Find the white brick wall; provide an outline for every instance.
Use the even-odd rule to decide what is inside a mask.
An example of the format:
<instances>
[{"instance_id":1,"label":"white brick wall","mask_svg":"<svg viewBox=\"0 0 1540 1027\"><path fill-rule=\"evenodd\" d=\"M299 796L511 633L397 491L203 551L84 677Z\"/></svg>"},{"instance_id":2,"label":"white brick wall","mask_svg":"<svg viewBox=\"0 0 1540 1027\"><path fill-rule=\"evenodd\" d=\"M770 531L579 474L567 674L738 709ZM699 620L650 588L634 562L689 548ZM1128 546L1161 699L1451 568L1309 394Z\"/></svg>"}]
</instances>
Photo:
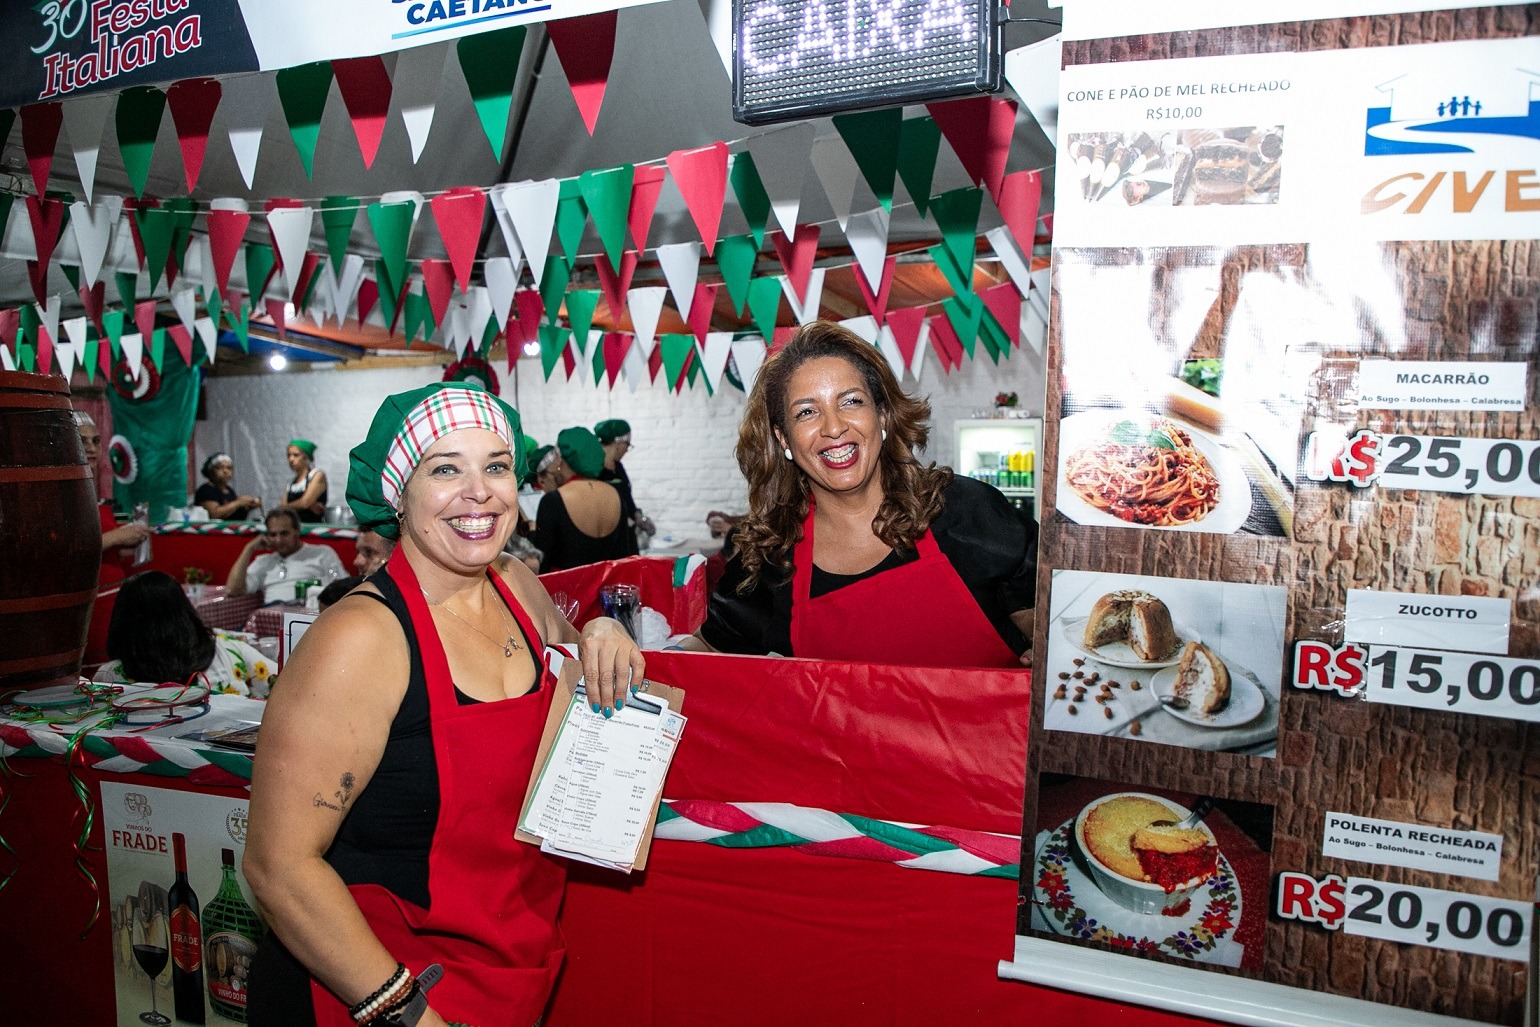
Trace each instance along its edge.
<instances>
[{"instance_id":1,"label":"white brick wall","mask_svg":"<svg viewBox=\"0 0 1540 1027\"><path fill-rule=\"evenodd\" d=\"M732 455L746 397L729 386L710 398L702 385L675 396L660 385L644 384L633 394L622 379L614 391L576 382L542 381L537 359L521 361L516 389L512 375L502 374L503 397L518 406L527 432L548 444L562 428L620 416L632 424L635 442L626 462L639 506L652 517L663 535L704 538L706 513L714 508L738 513L746 509L746 488ZM439 379L439 368L420 367L361 371L319 371L211 378L206 382L208 419L197 423L194 442L198 464L214 450L226 450L236 459L236 490L261 496L271 506L290 479L284 459L284 445L290 437L306 437L318 443L317 464L329 474L332 504L343 502L349 450L362 439L382 397ZM1044 382L1041 358L1026 350L995 366L979 349L979 357L948 376L928 357L919 389L934 405L930 457L946 465L952 458L952 421L992 405L995 392L1016 390L1024 407L1041 414Z\"/></svg>"}]
</instances>

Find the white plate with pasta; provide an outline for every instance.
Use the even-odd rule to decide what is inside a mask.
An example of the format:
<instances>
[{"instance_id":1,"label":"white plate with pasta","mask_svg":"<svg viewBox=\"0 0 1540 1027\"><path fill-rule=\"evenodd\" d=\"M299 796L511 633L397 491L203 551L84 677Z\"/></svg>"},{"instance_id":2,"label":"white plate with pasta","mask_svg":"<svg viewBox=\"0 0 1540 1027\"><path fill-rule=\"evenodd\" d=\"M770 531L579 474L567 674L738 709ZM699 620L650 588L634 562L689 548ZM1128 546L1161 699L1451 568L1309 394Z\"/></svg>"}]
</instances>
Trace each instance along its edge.
<instances>
[{"instance_id":1,"label":"white plate with pasta","mask_svg":"<svg viewBox=\"0 0 1540 1027\"><path fill-rule=\"evenodd\" d=\"M1193 531L1228 534L1239 530L1251 512L1251 488L1241 461L1213 437L1183 422L1143 410L1092 410L1065 417L1059 425L1059 469L1056 506L1061 513L1078 524Z\"/></svg>"}]
</instances>

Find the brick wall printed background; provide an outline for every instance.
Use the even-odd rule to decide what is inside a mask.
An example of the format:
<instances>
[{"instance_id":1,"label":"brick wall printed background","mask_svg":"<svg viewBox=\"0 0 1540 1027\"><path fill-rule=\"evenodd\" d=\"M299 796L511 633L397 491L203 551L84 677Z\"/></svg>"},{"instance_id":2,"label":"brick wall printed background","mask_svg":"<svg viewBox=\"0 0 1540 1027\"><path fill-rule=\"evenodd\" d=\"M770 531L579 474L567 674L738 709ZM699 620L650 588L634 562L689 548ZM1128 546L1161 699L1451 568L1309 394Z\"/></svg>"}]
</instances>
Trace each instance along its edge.
<instances>
[{"instance_id":1,"label":"brick wall printed background","mask_svg":"<svg viewBox=\"0 0 1540 1027\"><path fill-rule=\"evenodd\" d=\"M562 428L620 416L632 423L635 446L625 459L639 506L653 518L661 534L679 539L708 537L704 517L713 509L738 514L747 510L746 486L732 453L747 397L729 385L709 398L702 383L678 396L655 383L641 384L634 394L622 379L614 390L561 380L559 373L549 382L542 381L538 360L522 360L516 391L513 376L498 367L503 397L519 409L526 432L549 444ZM217 449L229 452L235 460L237 490L275 503L290 479L283 449L290 438L302 436L318 443L317 465L328 473L331 504L343 502L349 449L361 441L382 398L441 379L436 366L352 371L329 370L210 378L205 382L207 419L197 422L193 444L196 465ZM1043 358L1026 347L996 365L980 353L949 376L928 356L919 381L905 380L909 392L930 397L933 413L928 458L950 466L956 448L952 423L990 406L997 391L1017 391L1022 406L1037 415L1043 413Z\"/></svg>"},{"instance_id":2,"label":"brick wall printed background","mask_svg":"<svg viewBox=\"0 0 1540 1027\"><path fill-rule=\"evenodd\" d=\"M1138 288L1147 343L1168 358L1222 356L1231 370L1242 353L1254 369L1287 352L1318 357L1321 365L1302 391L1301 438L1318 421L1409 434L1537 439L1540 428L1540 241L1399 243L1339 250L1333 244L1056 251L1049 366L1106 342L1110 288ZM1361 877L1530 901L1540 863L1540 724L1377 705L1288 688L1285 668L1276 759L1178 749L1130 740L1032 730L1024 835L1032 838L1037 772L1070 773L1273 804L1272 870ZM1512 599L1509 656L1540 657L1540 501L1304 484L1295 491L1293 539L1088 527L1044 514L1040 596L1047 596L1053 568L1290 585L1286 655L1298 637L1340 642L1346 590L1352 588ZM1271 918L1263 978L1279 983L1495 1022L1520 1023L1527 976L1522 964L1368 939ZM1540 34L1540 6L1389 16L1066 43L1066 64ZM1353 376L1360 356L1439 360L1484 359L1527 362L1531 395L1525 413L1359 410ZM1503 834L1503 877L1494 883L1321 857L1324 816L1330 811ZM1058 375L1049 376L1047 466L1057 465L1055 418L1063 397ZM1043 510L1053 509L1056 477L1049 475ZM1045 653L1048 624L1042 617L1035 645ZM1032 876L1024 875L1024 900L1030 901Z\"/></svg>"}]
</instances>

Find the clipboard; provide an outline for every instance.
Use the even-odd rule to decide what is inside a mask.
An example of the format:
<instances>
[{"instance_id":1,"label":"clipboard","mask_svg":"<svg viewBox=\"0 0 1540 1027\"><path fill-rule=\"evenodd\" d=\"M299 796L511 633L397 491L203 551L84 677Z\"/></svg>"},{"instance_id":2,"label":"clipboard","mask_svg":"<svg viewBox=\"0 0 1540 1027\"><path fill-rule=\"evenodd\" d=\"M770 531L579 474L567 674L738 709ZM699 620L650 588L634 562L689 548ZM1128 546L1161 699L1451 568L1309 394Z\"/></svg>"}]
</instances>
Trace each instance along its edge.
<instances>
[{"instance_id":1,"label":"clipboard","mask_svg":"<svg viewBox=\"0 0 1540 1027\"><path fill-rule=\"evenodd\" d=\"M557 732L576 693L582 674L581 661L569 657L563 661L525 794L516 823L522 823L527 813L542 771L546 764ZM684 690L650 679L645 679L638 693L663 698L674 712L681 712L685 696ZM632 864L633 871L645 870L653 836L662 795L661 790L640 840L636 857ZM517 840L539 846L545 839L516 827L514 836Z\"/></svg>"}]
</instances>

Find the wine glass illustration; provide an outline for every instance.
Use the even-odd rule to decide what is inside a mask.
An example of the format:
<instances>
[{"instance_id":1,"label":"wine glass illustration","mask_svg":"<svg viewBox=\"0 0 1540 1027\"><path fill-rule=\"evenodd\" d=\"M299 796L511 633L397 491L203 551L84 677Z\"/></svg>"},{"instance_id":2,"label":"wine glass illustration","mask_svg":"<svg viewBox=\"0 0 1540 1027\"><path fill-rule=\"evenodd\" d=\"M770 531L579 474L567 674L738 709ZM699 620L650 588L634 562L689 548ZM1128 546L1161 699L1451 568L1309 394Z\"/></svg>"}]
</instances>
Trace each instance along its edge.
<instances>
[{"instance_id":1,"label":"wine glass illustration","mask_svg":"<svg viewBox=\"0 0 1540 1027\"><path fill-rule=\"evenodd\" d=\"M169 941L168 926L169 913L166 890L147 882L142 882L132 920L132 949L136 962L149 977L152 1011L140 1013L140 1021L155 1027L164 1027L171 1023L171 1019L157 1010L157 979L167 966Z\"/></svg>"}]
</instances>

